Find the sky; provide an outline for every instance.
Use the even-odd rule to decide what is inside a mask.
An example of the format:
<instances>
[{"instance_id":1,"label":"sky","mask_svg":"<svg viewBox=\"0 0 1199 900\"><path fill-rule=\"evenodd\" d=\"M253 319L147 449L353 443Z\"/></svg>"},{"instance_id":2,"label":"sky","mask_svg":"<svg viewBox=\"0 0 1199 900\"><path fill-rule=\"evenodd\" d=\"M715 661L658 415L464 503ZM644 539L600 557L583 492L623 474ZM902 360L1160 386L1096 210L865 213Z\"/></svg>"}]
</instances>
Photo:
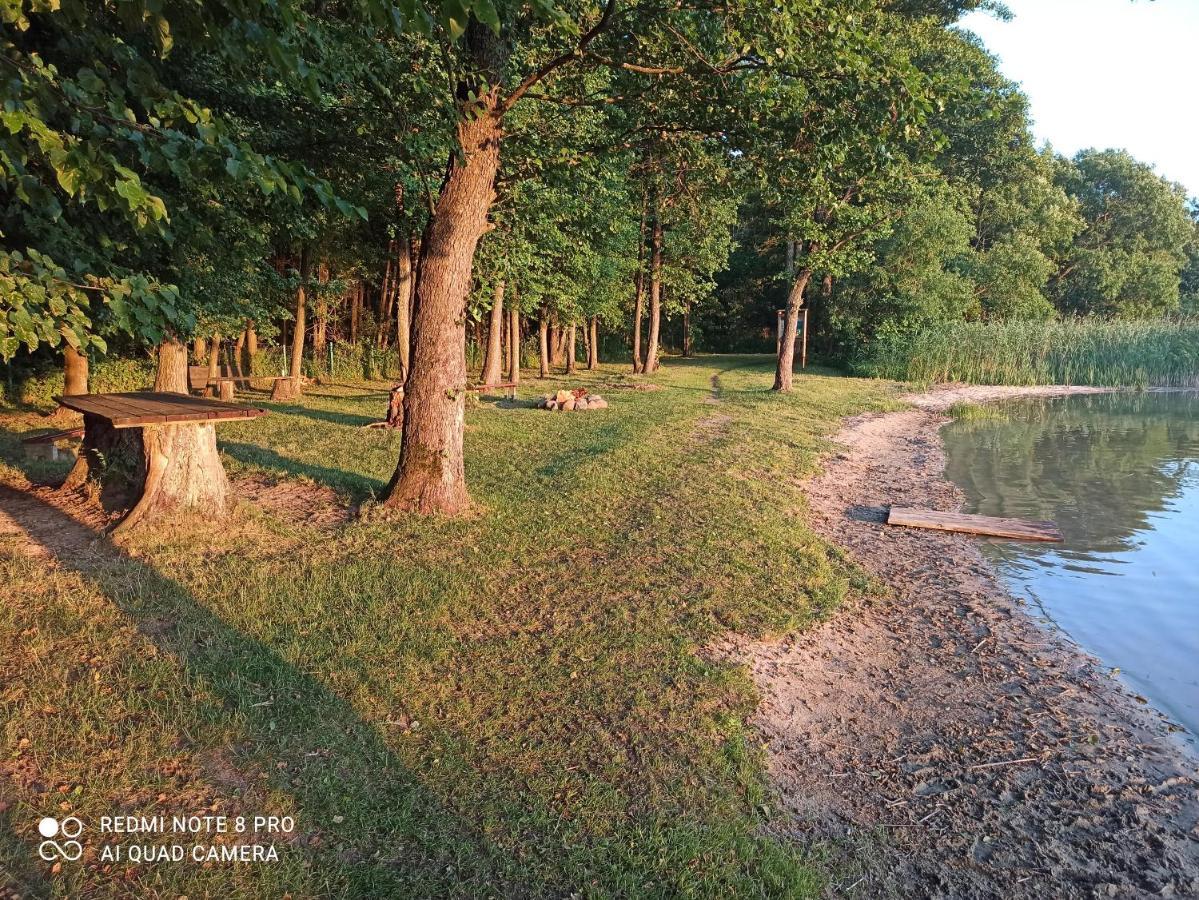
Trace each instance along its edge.
<instances>
[{"instance_id":1,"label":"sky","mask_svg":"<svg viewBox=\"0 0 1199 900\"><path fill-rule=\"evenodd\" d=\"M1022 85L1030 99L1034 131L1039 140L1070 156L1083 148L1125 148L1142 161L1154 164L1159 173L1184 185L1192 197L1199 197L1199 40L1199 0L1005 0L1014 20L1003 22L983 13L970 14L961 25L977 34L1000 60L1003 74Z\"/></svg>"}]
</instances>

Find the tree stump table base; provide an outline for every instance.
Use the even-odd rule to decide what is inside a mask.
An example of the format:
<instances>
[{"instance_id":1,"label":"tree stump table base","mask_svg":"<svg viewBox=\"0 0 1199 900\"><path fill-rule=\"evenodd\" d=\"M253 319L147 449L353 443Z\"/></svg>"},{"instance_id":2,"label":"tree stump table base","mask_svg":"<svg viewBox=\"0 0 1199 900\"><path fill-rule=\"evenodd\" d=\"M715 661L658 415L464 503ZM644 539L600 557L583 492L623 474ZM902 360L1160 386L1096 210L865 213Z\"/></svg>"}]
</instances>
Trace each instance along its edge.
<instances>
[{"instance_id":1,"label":"tree stump table base","mask_svg":"<svg viewBox=\"0 0 1199 900\"><path fill-rule=\"evenodd\" d=\"M175 394L136 392L59 398L63 405L84 413L84 438L79 457L59 490L78 489L94 479L100 486L102 504L127 506L128 512L110 530L121 533L139 524L181 511L198 511L208 518L225 517L233 507L233 494L216 447L215 423L264 415L264 410Z\"/></svg>"}]
</instances>

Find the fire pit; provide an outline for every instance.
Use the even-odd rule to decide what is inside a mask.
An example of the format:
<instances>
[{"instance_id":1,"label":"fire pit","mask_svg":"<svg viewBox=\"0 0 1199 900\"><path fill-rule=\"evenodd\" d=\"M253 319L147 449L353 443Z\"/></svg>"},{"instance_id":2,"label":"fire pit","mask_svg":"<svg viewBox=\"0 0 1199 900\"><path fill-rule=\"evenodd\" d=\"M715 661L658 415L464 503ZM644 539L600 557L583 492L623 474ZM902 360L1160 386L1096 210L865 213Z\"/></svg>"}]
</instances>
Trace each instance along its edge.
<instances>
[{"instance_id":1,"label":"fire pit","mask_svg":"<svg viewBox=\"0 0 1199 900\"><path fill-rule=\"evenodd\" d=\"M577 411L603 409L608 408L608 403L602 396L590 394L586 389L577 388L572 390L562 390L544 395L538 403L537 408L560 411Z\"/></svg>"}]
</instances>

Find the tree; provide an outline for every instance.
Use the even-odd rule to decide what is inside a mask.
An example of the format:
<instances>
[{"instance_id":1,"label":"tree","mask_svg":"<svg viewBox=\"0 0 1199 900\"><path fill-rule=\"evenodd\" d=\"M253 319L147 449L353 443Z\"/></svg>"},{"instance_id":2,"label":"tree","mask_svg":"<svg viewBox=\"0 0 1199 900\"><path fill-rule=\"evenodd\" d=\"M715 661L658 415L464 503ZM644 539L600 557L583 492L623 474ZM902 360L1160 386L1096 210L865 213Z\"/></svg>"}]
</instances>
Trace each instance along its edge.
<instances>
[{"instance_id":1,"label":"tree","mask_svg":"<svg viewBox=\"0 0 1199 900\"><path fill-rule=\"evenodd\" d=\"M1075 240L1065 264L1053 279L1052 292L1059 307L1066 312L1141 317L1176 311L1179 307L1181 278L1195 231L1184 188L1157 175L1151 166L1135 161L1126 151L1082 151L1071 161L1062 161L1058 181L1077 202L1086 225Z\"/></svg>"}]
</instances>

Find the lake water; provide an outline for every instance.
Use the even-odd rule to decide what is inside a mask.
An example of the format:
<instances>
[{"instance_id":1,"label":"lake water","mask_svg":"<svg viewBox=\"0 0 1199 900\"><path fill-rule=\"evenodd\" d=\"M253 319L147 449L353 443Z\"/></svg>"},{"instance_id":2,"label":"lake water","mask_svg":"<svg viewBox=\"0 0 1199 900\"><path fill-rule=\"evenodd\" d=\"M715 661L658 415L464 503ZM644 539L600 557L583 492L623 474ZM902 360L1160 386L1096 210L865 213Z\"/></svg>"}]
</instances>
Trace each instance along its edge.
<instances>
[{"instance_id":1,"label":"lake water","mask_svg":"<svg viewBox=\"0 0 1199 900\"><path fill-rule=\"evenodd\" d=\"M1015 594L1028 600L1088 651L1121 673L1130 686L1194 735L1199 735L1199 393L1097 395L1014 402L997 407L999 419L954 421L943 430L948 453L947 475L967 493L967 512L1057 521L1066 540L1061 545L985 540L985 551Z\"/></svg>"}]
</instances>

